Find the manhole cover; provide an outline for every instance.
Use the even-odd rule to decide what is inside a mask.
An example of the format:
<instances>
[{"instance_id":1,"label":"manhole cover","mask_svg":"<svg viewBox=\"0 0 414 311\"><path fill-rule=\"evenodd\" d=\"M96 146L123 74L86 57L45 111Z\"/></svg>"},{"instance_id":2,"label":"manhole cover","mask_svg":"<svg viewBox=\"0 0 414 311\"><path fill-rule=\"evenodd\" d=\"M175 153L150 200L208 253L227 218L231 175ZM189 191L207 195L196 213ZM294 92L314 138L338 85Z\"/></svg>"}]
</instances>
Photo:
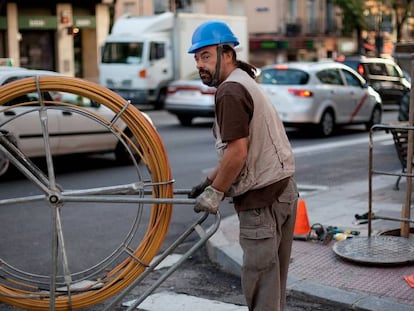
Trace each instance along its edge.
<instances>
[{"instance_id":1,"label":"manhole cover","mask_svg":"<svg viewBox=\"0 0 414 311\"><path fill-rule=\"evenodd\" d=\"M356 237L336 242L333 247L333 251L339 256L347 260L354 261L360 263L384 265L397 265L406 264L414 262L414 239L408 239L403 237L393 236L376 236L374 237Z\"/></svg>"}]
</instances>

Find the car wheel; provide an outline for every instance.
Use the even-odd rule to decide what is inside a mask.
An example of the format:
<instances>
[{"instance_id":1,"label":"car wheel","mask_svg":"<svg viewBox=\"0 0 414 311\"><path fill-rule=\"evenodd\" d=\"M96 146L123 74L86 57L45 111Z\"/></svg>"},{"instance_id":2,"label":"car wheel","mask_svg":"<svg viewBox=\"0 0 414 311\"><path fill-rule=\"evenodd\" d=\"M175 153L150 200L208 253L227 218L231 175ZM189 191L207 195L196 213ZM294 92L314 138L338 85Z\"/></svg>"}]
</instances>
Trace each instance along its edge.
<instances>
[{"instance_id":1,"label":"car wheel","mask_svg":"<svg viewBox=\"0 0 414 311\"><path fill-rule=\"evenodd\" d=\"M190 126L192 123L193 117L186 115L177 115L177 119L178 118L181 125L186 126Z\"/></svg>"},{"instance_id":2,"label":"car wheel","mask_svg":"<svg viewBox=\"0 0 414 311\"><path fill-rule=\"evenodd\" d=\"M382 112L381 110L377 105L372 112L371 116L370 121L365 124L366 129L369 131L373 125L381 123L382 119Z\"/></svg>"},{"instance_id":3,"label":"car wheel","mask_svg":"<svg viewBox=\"0 0 414 311\"><path fill-rule=\"evenodd\" d=\"M408 121L409 119L410 98L410 91L407 91L403 96L400 102L398 116L398 120L401 121Z\"/></svg>"},{"instance_id":4,"label":"car wheel","mask_svg":"<svg viewBox=\"0 0 414 311\"><path fill-rule=\"evenodd\" d=\"M328 110L324 112L318 125L318 130L319 134L325 137L332 135L335 129L335 119L332 110Z\"/></svg>"},{"instance_id":5,"label":"car wheel","mask_svg":"<svg viewBox=\"0 0 414 311\"><path fill-rule=\"evenodd\" d=\"M133 164L133 161L131 155L131 153L138 165L141 159L140 153L139 155L132 146L131 143L137 145L139 150L140 148L137 139L132 134L130 131L127 131L126 134L130 141L125 141L126 145L127 143L127 147L120 141L119 141L115 150L115 154L116 160L120 165L128 165Z\"/></svg>"}]
</instances>

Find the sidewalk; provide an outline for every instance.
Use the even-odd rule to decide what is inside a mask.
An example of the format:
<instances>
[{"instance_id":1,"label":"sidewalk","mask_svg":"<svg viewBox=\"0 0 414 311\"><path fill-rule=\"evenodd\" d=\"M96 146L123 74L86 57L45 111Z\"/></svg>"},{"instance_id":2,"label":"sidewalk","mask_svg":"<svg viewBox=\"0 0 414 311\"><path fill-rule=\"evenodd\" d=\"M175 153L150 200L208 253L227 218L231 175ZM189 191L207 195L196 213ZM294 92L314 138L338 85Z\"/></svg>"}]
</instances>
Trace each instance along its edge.
<instances>
[{"instance_id":1,"label":"sidewalk","mask_svg":"<svg viewBox=\"0 0 414 311\"><path fill-rule=\"evenodd\" d=\"M343 310L394 311L403 311L414 310L414 289L409 286L402 276L414 274L414 263L410 261L408 265L400 265L376 266L344 260L333 251L333 245L338 242L333 241L326 245L319 241L306 241L294 240L288 282L288 296L302 300L321 303ZM299 185L301 196L305 200L310 224L319 223L325 227L330 226L335 226L342 229L360 231L360 237L367 237L368 232L366 224L354 224L355 214L365 214L368 210L368 180L355 182L327 189L322 188L309 191L312 187L308 187ZM240 275L242 252L238 242L238 220L236 214L222 220L219 230L207 243L211 260L221 266L224 270L236 275ZM400 181L400 191L392 190L397 177L389 176L376 176L373 180L373 198L372 202L373 212L378 215L392 217L400 217L401 210L406 198L406 185L404 180ZM373 237L384 231L399 229L400 222L380 220L374 220L372 223Z\"/></svg>"}]
</instances>

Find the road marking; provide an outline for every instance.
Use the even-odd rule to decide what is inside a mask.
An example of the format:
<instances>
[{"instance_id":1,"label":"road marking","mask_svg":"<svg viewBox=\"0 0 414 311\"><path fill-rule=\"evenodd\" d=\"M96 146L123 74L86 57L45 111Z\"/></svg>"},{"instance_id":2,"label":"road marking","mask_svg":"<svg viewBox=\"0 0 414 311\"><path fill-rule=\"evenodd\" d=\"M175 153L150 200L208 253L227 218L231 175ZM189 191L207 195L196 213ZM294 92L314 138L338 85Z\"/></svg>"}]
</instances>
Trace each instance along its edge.
<instances>
[{"instance_id":1,"label":"road marking","mask_svg":"<svg viewBox=\"0 0 414 311\"><path fill-rule=\"evenodd\" d=\"M140 304L137 310L146 311L195 311L193 310L202 311L248 311L247 307L245 306L236 305L208 299L200 298L184 294L180 294L164 291L166 292L160 292L149 296ZM123 306L130 307L135 302L133 300L123 303Z\"/></svg>"},{"instance_id":2,"label":"road marking","mask_svg":"<svg viewBox=\"0 0 414 311\"><path fill-rule=\"evenodd\" d=\"M364 137L342 141L334 142L329 142L308 146L292 148L295 155L308 154L311 152L323 152L327 149L331 149L339 147L344 147L364 143L368 145L369 141L369 137ZM379 142L389 140L393 138L388 134L383 134L379 135L375 135L373 138L373 142Z\"/></svg>"}]
</instances>

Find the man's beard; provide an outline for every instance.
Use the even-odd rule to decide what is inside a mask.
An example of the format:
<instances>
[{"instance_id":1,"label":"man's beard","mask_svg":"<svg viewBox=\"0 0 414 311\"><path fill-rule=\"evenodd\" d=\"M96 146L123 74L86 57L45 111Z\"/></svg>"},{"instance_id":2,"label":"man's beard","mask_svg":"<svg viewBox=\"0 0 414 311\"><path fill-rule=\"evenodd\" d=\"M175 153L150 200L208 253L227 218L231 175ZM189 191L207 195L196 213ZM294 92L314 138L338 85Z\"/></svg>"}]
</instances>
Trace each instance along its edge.
<instances>
[{"instance_id":1,"label":"man's beard","mask_svg":"<svg viewBox=\"0 0 414 311\"><path fill-rule=\"evenodd\" d=\"M208 86L214 86L213 83L213 77L211 73L207 70L202 69L200 70L199 71L199 75L203 83L204 84Z\"/></svg>"}]
</instances>

